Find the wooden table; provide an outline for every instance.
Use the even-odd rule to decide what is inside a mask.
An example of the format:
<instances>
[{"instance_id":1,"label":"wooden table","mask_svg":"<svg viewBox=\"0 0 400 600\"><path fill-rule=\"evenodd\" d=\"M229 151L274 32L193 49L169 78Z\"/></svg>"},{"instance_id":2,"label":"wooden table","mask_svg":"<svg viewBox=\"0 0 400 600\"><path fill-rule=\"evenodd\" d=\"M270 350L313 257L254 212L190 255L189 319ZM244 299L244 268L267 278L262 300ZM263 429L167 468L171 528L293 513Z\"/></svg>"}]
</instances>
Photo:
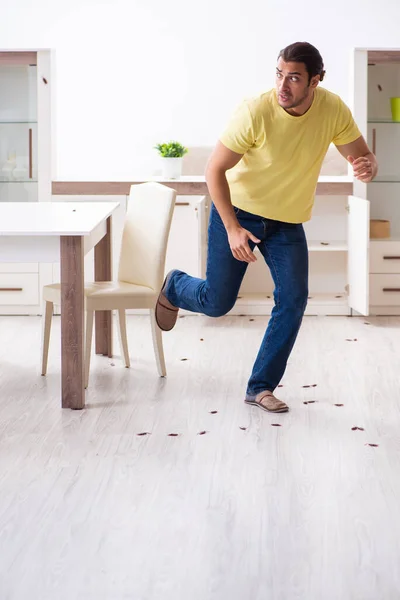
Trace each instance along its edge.
<instances>
[{"instance_id":1,"label":"wooden table","mask_svg":"<svg viewBox=\"0 0 400 600\"><path fill-rule=\"evenodd\" d=\"M116 202L5 202L0 204L0 262L61 262L61 403L63 408L82 409L85 405L84 374L84 255L94 247L95 261L95 279L99 281L111 279L111 215L118 206ZM112 324L110 311L96 312L96 353L112 356Z\"/></svg>"}]
</instances>

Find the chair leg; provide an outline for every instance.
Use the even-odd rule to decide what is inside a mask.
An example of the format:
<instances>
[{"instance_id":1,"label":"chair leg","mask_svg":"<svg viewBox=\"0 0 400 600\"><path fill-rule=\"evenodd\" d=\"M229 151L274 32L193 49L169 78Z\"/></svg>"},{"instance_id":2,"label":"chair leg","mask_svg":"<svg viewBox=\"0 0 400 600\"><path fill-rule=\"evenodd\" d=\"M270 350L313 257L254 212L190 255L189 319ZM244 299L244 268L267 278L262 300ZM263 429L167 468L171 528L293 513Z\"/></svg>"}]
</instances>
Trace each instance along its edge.
<instances>
[{"instance_id":1,"label":"chair leg","mask_svg":"<svg viewBox=\"0 0 400 600\"><path fill-rule=\"evenodd\" d=\"M86 310L86 331L85 338L86 336L85 347L85 388L88 388L90 365L91 356L92 340L93 325L94 317L94 311L90 310Z\"/></svg>"},{"instance_id":2,"label":"chair leg","mask_svg":"<svg viewBox=\"0 0 400 600\"><path fill-rule=\"evenodd\" d=\"M53 303L46 300L45 305L44 313L42 317L42 364L41 373L44 377L47 372L48 355L49 347L50 334L52 321L53 309Z\"/></svg>"},{"instance_id":3,"label":"chair leg","mask_svg":"<svg viewBox=\"0 0 400 600\"><path fill-rule=\"evenodd\" d=\"M124 362L125 367L128 368L130 367L130 360L128 347L126 325L126 313L124 309L118 309L118 315L119 327L118 329L119 333L119 337L121 352Z\"/></svg>"},{"instance_id":4,"label":"chair leg","mask_svg":"<svg viewBox=\"0 0 400 600\"><path fill-rule=\"evenodd\" d=\"M154 309L150 309L150 316L152 332L153 344L156 359L157 367L160 377L166 377L166 370L162 338L162 332L158 326L156 322Z\"/></svg>"}]
</instances>

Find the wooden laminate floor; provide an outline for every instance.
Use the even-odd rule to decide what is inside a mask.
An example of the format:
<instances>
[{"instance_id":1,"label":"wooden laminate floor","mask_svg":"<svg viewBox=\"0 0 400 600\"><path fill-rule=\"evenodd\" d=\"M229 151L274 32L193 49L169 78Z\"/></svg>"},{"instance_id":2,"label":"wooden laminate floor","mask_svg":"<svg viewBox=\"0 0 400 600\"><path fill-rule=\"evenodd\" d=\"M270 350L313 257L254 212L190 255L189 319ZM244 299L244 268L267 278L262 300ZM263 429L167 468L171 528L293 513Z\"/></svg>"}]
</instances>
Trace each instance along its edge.
<instances>
[{"instance_id":1,"label":"wooden laminate floor","mask_svg":"<svg viewBox=\"0 0 400 600\"><path fill-rule=\"evenodd\" d=\"M59 318L54 319L47 378L40 377L40 319L33 317L0 317L0 600L400 600L400 318L364 318L306 317L279 393L290 405L291 413L274 416L243 404L245 385L268 319L261 317L228 317L214 320L203 317L184 317L174 331L164 335L168 377L164 380L158 377L152 352L150 324L146 317L127 318L132 368L124 370L120 358L93 357L86 410L74 411L60 409Z\"/></svg>"}]
</instances>

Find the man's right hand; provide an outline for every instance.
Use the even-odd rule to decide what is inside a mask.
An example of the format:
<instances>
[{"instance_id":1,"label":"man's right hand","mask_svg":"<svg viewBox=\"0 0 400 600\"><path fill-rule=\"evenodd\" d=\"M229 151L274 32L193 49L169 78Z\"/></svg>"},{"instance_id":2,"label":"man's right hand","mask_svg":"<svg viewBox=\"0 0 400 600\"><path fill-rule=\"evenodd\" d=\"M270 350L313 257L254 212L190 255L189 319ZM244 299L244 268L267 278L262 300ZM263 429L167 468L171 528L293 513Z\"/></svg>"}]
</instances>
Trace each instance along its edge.
<instances>
[{"instance_id":1,"label":"man's right hand","mask_svg":"<svg viewBox=\"0 0 400 600\"><path fill-rule=\"evenodd\" d=\"M250 248L248 241L250 239L257 244L262 240L257 239L253 234L239 225L239 226L227 232L230 247L233 255L237 260L249 263L258 260Z\"/></svg>"},{"instance_id":2,"label":"man's right hand","mask_svg":"<svg viewBox=\"0 0 400 600\"><path fill-rule=\"evenodd\" d=\"M256 243L261 243L252 233L241 227L236 218L231 201L229 185L226 176L226 171L231 169L242 159L243 155L234 152L227 148L219 141L209 159L206 170L206 179L210 194L220 216L227 231L230 247L233 255L237 260L249 263L258 260L249 247L248 240L250 239Z\"/></svg>"}]
</instances>

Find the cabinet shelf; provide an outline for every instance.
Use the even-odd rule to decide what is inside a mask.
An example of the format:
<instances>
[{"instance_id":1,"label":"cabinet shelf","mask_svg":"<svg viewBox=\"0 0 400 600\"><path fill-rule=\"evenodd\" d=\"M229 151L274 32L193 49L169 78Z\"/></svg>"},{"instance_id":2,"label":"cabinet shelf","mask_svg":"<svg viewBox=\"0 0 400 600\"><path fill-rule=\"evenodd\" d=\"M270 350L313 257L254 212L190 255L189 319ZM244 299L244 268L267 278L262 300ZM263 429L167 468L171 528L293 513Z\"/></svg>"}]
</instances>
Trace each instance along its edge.
<instances>
[{"instance_id":1,"label":"cabinet shelf","mask_svg":"<svg viewBox=\"0 0 400 600\"><path fill-rule=\"evenodd\" d=\"M0 185L3 184L19 184L34 183L38 183L38 180L36 179L28 179L14 180L10 180L0 179Z\"/></svg>"},{"instance_id":2,"label":"cabinet shelf","mask_svg":"<svg viewBox=\"0 0 400 600\"><path fill-rule=\"evenodd\" d=\"M0 120L0 125L13 125L30 124L34 125L38 123L37 122L36 120Z\"/></svg>"},{"instance_id":3,"label":"cabinet shelf","mask_svg":"<svg viewBox=\"0 0 400 600\"><path fill-rule=\"evenodd\" d=\"M394 121L391 119L381 119L378 118L374 119L368 119L368 123L375 124L396 124L400 125L400 121Z\"/></svg>"},{"instance_id":4,"label":"cabinet shelf","mask_svg":"<svg viewBox=\"0 0 400 600\"><path fill-rule=\"evenodd\" d=\"M326 303L330 304L334 303L338 304L347 303L347 295L345 291L341 292L328 294L316 293L309 293L308 302L317 303ZM238 296L236 303L238 305L245 305L250 303L259 304L273 304L274 302L272 291L270 294L265 293L243 293Z\"/></svg>"},{"instance_id":5,"label":"cabinet shelf","mask_svg":"<svg viewBox=\"0 0 400 600\"><path fill-rule=\"evenodd\" d=\"M374 243L380 242L378 243L385 242L400 242L400 236L392 235L390 237L380 238L370 238L370 243Z\"/></svg>"},{"instance_id":6,"label":"cabinet shelf","mask_svg":"<svg viewBox=\"0 0 400 600\"><path fill-rule=\"evenodd\" d=\"M375 177L375 179L369 184L380 183L400 183L400 175L383 175Z\"/></svg>"},{"instance_id":7,"label":"cabinet shelf","mask_svg":"<svg viewBox=\"0 0 400 600\"><path fill-rule=\"evenodd\" d=\"M309 252L348 252L348 245L346 241L336 241L328 240L330 241L318 240L308 240L308 248ZM261 251L256 247L254 252L258 253Z\"/></svg>"},{"instance_id":8,"label":"cabinet shelf","mask_svg":"<svg viewBox=\"0 0 400 600\"><path fill-rule=\"evenodd\" d=\"M348 245L346 241L334 241L328 240L330 241L308 240L308 247L309 251L314 252L333 252L331 251L340 252L346 252L348 249Z\"/></svg>"},{"instance_id":9,"label":"cabinet shelf","mask_svg":"<svg viewBox=\"0 0 400 600\"><path fill-rule=\"evenodd\" d=\"M328 293L330 294L314 293L310 292L306 310L306 314L311 315L324 315L328 314L345 315L349 315L348 298L346 292ZM274 305L274 301L272 292L263 294L240 293L234 306L229 314L234 315L240 315L245 313L246 315L264 315L271 312Z\"/></svg>"}]
</instances>

